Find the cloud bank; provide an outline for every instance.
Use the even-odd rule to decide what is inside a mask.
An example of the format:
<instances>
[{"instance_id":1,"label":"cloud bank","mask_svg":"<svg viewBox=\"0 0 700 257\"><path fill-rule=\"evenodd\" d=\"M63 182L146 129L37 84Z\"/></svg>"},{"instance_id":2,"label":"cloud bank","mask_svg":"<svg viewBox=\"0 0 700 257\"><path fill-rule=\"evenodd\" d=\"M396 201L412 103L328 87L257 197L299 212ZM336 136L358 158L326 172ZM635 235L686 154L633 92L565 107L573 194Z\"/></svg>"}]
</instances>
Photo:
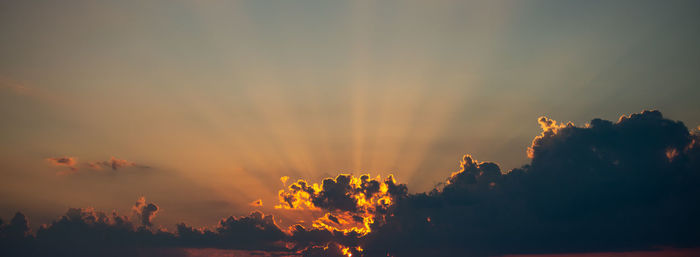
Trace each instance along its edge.
<instances>
[{"instance_id":1,"label":"cloud bank","mask_svg":"<svg viewBox=\"0 0 700 257\"><path fill-rule=\"evenodd\" d=\"M314 256L486 256L509 254L619 251L642 250L658 247L700 247L700 134L687 128L682 122L666 119L656 110L621 117L617 122L595 119L583 126L559 123L546 117L538 118L542 133L534 138L527 152L531 162L511 171L502 171L497 163L480 161L469 155L464 156L457 171L446 178L445 183L429 192L409 194L405 185L398 184L392 176L383 179L363 176L341 175L315 184L300 180L279 191L278 211L315 211L324 214L308 227L294 225L288 228L279 227L272 216L255 211L248 216L223 218L214 229L195 228L182 223L174 233L155 229L152 221L159 208L140 198L134 207L137 225L128 218L114 213L109 215L89 209L71 209L57 221L44 226L34 235L29 231L26 217L19 213L8 223L0 226L3 244L3 256L14 256L18 253L61 255L82 256L74 253L77 249L97 250L102 249L183 248L214 248L276 251L291 255Z\"/></svg>"},{"instance_id":2,"label":"cloud bank","mask_svg":"<svg viewBox=\"0 0 700 257\"><path fill-rule=\"evenodd\" d=\"M464 157L460 170L451 176L444 187L428 193L412 195L398 202L384 225L365 239L365 249L374 255L417 256L431 252L437 256L472 255L493 255L511 253L531 253L617 251L648 248L660 245L682 247L697 246L700 242L700 186L700 138L697 132L690 132L683 123L666 119L657 111L646 111L622 117L617 122L595 119L585 126L577 127L572 124L560 124L553 120L543 117L538 120L544 132L534 139L528 152L532 163L504 173L495 163L477 161L468 155ZM407 241L413 247L405 247Z\"/></svg>"}]
</instances>

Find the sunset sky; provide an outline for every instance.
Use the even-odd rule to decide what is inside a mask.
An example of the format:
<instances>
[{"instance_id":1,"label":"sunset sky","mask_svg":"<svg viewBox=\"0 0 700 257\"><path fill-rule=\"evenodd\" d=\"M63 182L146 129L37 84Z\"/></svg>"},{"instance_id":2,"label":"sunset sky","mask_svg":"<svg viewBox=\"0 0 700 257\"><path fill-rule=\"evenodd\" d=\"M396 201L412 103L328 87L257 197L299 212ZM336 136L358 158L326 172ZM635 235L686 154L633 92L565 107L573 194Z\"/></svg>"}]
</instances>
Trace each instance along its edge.
<instances>
[{"instance_id":1,"label":"sunset sky","mask_svg":"<svg viewBox=\"0 0 700 257\"><path fill-rule=\"evenodd\" d=\"M390 173L412 193L427 192L459 170L464 153L499 165L503 173L531 162L526 150L545 128L537 124L540 116L583 127L595 117L616 122L620 116L660 109L666 119L682 121L691 131L700 125L700 6L697 1L9 1L0 1L0 217L7 222L18 210L27 215L34 230L64 214L68 208L86 207L129 214L135 201L141 197L159 206L155 226L173 230L178 222L199 226L214 226L221 217L246 215L255 210L270 213L282 224L291 225L297 217L273 207L279 203L278 191L300 178L315 182L341 173L387 177ZM262 207L249 204L260 198ZM289 176L287 184L279 178Z\"/></svg>"}]
</instances>

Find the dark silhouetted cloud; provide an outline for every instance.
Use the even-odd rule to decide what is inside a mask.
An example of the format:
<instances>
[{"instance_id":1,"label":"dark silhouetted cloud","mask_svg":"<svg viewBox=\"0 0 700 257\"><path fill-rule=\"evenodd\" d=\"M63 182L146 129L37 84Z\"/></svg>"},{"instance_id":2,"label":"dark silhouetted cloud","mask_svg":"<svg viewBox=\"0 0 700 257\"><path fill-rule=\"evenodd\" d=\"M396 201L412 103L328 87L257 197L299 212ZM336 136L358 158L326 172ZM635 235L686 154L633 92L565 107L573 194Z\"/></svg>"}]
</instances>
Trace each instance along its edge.
<instances>
[{"instance_id":1,"label":"dark silhouetted cloud","mask_svg":"<svg viewBox=\"0 0 700 257\"><path fill-rule=\"evenodd\" d=\"M451 176L444 187L428 193L416 194L398 201L387 218L386 224L367 236L364 242L368 255L422 256L429 253L435 256L476 255L495 255L509 253L533 253L574 252L646 249L659 245L681 247L700 245L700 204L700 165L699 134L689 131L683 123L666 119L657 111L645 111L641 113L621 117L617 122L595 119L583 127L565 124L543 117L538 120L544 132L534 139L528 151L532 163L505 173L494 163L477 161L466 154L459 171Z\"/></svg>"},{"instance_id":2,"label":"dark silhouetted cloud","mask_svg":"<svg viewBox=\"0 0 700 257\"><path fill-rule=\"evenodd\" d=\"M186 247L207 248L241 249L256 250L286 250L283 243L287 239L287 235L277 226L272 215L265 215L260 212L256 211L245 217L235 217L231 216L220 221L218 225L213 231L200 228L194 228L182 223L177 225L178 244Z\"/></svg>"},{"instance_id":3,"label":"dark silhouetted cloud","mask_svg":"<svg viewBox=\"0 0 700 257\"><path fill-rule=\"evenodd\" d=\"M660 247L700 247L700 134L687 128L682 122L665 119L659 111L644 111L612 121L596 119L585 125L563 124L544 116L538 119L543 132L535 138L527 151L531 163L506 172L493 162L482 162L469 155L463 157L459 170L451 174L445 182L429 192L408 195L406 185L398 184L391 175L383 180L362 176L343 175L325 179L319 184L299 180L279 192L278 211L310 211L322 214L307 227L297 223L283 231L271 216L255 211L248 216L223 218L213 229L197 228L181 223L175 233L154 229L153 219L160 208L141 197L133 207L139 225L134 225L128 218L114 213L110 215L90 209L71 209L58 220L41 227L35 236L29 232L28 219L19 213L7 224L0 222L0 236L3 240L3 256L84 256L99 255L107 249L117 249L120 254L130 249L208 248L262 250L307 256L487 256L509 254L587 252L643 250ZM108 166L115 168L135 165L113 159ZM73 159L55 159L57 165L73 166Z\"/></svg>"},{"instance_id":4,"label":"dark silhouetted cloud","mask_svg":"<svg viewBox=\"0 0 700 257\"><path fill-rule=\"evenodd\" d=\"M214 230L191 227L183 223L178 224L176 233L154 228L152 221L158 208L154 203L146 204L145 199L141 197L133 207L139 224L134 224L128 216L121 216L115 212L109 214L90 208L71 208L57 220L41 226L35 236L30 233L28 221L23 214L17 213L9 224L0 223L0 256L189 256L184 248L211 248L260 250L290 252L283 246L288 236L275 224L273 216L256 212L244 217L230 217L221 220Z\"/></svg>"},{"instance_id":5,"label":"dark silhouetted cloud","mask_svg":"<svg viewBox=\"0 0 700 257\"><path fill-rule=\"evenodd\" d=\"M0 256L23 256L32 246L32 236L28 220L24 214L17 212L7 225L0 218Z\"/></svg>"}]
</instances>

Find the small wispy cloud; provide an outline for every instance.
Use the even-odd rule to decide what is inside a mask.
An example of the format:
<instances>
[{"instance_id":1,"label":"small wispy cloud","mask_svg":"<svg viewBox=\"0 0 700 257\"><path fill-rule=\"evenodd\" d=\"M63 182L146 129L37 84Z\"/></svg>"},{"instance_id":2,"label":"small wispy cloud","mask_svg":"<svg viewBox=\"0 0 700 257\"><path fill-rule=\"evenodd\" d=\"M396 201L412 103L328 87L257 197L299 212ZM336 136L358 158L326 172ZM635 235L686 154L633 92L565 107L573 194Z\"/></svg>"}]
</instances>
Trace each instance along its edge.
<instances>
[{"instance_id":1,"label":"small wispy cloud","mask_svg":"<svg viewBox=\"0 0 700 257\"><path fill-rule=\"evenodd\" d=\"M46 158L46 162L47 160L51 165L55 166L68 168L67 172L66 170L58 172L59 175L64 175L76 172L78 169L76 166L77 160L76 162L76 158L72 157L62 156L64 157L54 157Z\"/></svg>"},{"instance_id":2,"label":"small wispy cloud","mask_svg":"<svg viewBox=\"0 0 700 257\"><path fill-rule=\"evenodd\" d=\"M34 91L30 88L24 83L14 80L8 78L0 75L0 88L11 91L16 94L21 95L31 95Z\"/></svg>"},{"instance_id":3,"label":"small wispy cloud","mask_svg":"<svg viewBox=\"0 0 700 257\"><path fill-rule=\"evenodd\" d=\"M249 206L256 207L262 207L263 205L262 199L258 199L254 201L250 203L249 202Z\"/></svg>"},{"instance_id":4,"label":"small wispy cloud","mask_svg":"<svg viewBox=\"0 0 700 257\"><path fill-rule=\"evenodd\" d=\"M53 166L64 167L68 168L68 171L61 171L56 174L61 175L65 175L74 173L79 171L79 167L85 167L90 170L97 171L106 168L110 169L114 171L125 168L130 167L142 169L148 169L151 167L149 166L137 163L123 159L112 157L108 160L102 161L91 161L82 163L78 162L76 157L71 157L64 156L60 157L51 157L45 159Z\"/></svg>"},{"instance_id":5,"label":"small wispy cloud","mask_svg":"<svg viewBox=\"0 0 700 257\"><path fill-rule=\"evenodd\" d=\"M146 169L150 168L149 166L141 164L136 163L122 159L114 158L116 157L111 157L110 160L102 161L90 162L86 163L89 168L96 170L100 170L103 168L110 168L113 170L117 170L121 168L128 167L133 167L137 168Z\"/></svg>"}]
</instances>

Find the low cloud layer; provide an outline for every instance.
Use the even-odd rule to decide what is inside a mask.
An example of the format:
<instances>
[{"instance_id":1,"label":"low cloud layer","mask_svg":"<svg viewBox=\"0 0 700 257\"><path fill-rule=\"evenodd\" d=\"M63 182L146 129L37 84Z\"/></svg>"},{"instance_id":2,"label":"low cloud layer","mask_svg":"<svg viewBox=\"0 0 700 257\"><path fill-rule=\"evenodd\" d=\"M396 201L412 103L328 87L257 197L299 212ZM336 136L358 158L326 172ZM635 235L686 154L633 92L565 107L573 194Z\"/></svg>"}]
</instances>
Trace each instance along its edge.
<instances>
[{"instance_id":1,"label":"low cloud layer","mask_svg":"<svg viewBox=\"0 0 700 257\"><path fill-rule=\"evenodd\" d=\"M60 219L39 229L35 235L29 231L26 217L18 213L9 223L0 225L3 246L3 257L19 253L50 253L55 256L82 256L68 253L80 248L93 255L95 249L170 248L209 248L277 251L292 255L318 256L488 256L508 254L645 250L657 247L699 247L700 241L700 134L687 128L682 122L666 119L656 110L621 117L617 122L595 119L586 125L562 124L545 117L538 119L543 132L535 138L527 152L531 162L511 171L502 171L497 163L478 160L469 154L464 156L457 171L446 178L445 183L429 192L408 195L406 185L398 184L392 176L383 180L366 176L340 175L315 184L300 180L279 191L278 211L314 211L324 213L308 227L297 225L280 229L272 216L255 211L248 216L223 218L214 229L195 228L183 223L173 232L156 230L153 221L159 207L140 198L134 207L135 225L128 217L98 212L91 209L71 209ZM69 160L55 160L57 166Z\"/></svg>"},{"instance_id":2,"label":"low cloud layer","mask_svg":"<svg viewBox=\"0 0 700 257\"><path fill-rule=\"evenodd\" d=\"M260 213L262 212L255 211L248 216L238 217L231 216L227 218L220 220L218 225L212 230L191 227L183 223L177 224L177 237L176 243L182 247L205 248L239 249L254 250L286 250L283 242L287 240L287 236L275 222L273 216Z\"/></svg>"},{"instance_id":3,"label":"low cloud layer","mask_svg":"<svg viewBox=\"0 0 700 257\"><path fill-rule=\"evenodd\" d=\"M107 213L90 208L71 208L57 220L41 226L34 235L30 229L28 219L20 212L7 224L0 222L0 256L152 256L186 256L184 248L193 248L243 249L272 251L287 250L282 243L286 238L286 234L276 225L272 216L256 212L244 217L229 217L221 220L213 230L202 228L195 228L182 223L177 225L177 231L171 232L154 228L153 220L159 208L153 203L146 203L144 198L140 198L133 207L135 215L132 217L119 215L117 212Z\"/></svg>"}]
</instances>

